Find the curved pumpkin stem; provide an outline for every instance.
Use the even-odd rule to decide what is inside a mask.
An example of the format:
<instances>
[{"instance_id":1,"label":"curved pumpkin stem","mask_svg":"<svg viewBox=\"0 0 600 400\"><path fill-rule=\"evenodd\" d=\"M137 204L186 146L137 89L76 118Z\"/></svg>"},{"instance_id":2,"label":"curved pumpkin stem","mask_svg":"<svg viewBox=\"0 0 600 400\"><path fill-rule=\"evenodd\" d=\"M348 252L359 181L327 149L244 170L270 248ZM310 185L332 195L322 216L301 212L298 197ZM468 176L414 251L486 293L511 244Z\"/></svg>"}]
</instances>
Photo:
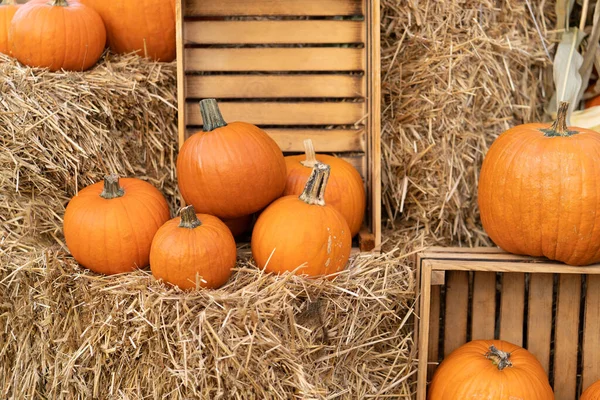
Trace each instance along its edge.
<instances>
[{"instance_id":1,"label":"curved pumpkin stem","mask_svg":"<svg viewBox=\"0 0 600 400\"><path fill-rule=\"evenodd\" d=\"M203 131L208 132L218 128L223 127L227 125L223 118L217 103L216 99L205 99L200 101L200 108L203 121Z\"/></svg>"},{"instance_id":2,"label":"curved pumpkin stem","mask_svg":"<svg viewBox=\"0 0 600 400\"><path fill-rule=\"evenodd\" d=\"M67 7L69 6L68 2L65 0L54 0L52 4L52 6L56 6Z\"/></svg>"},{"instance_id":3,"label":"curved pumpkin stem","mask_svg":"<svg viewBox=\"0 0 600 400\"><path fill-rule=\"evenodd\" d=\"M181 209L180 214L181 220L179 226L182 228L193 229L202 225L202 222L198 219L195 211L192 204Z\"/></svg>"},{"instance_id":4,"label":"curved pumpkin stem","mask_svg":"<svg viewBox=\"0 0 600 400\"><path fill-rule=\"evenodd\" d=\"M557 112L557 116L555 120L550 128L541 130L546 137L554 137L561 136L566 137L571 136L578 133L577 131L570 131L568 128L567 119L569 107L569 102L562 101L559 105Z\"/></svg>"},{"instance_id":5,"label":"curved pumpkin stem","mask_svg":"<svg viewBox=\"0 0 600 400\"><path fill-rule=\"evenodd\" d=\"M4 1L0 1L0 6L5 5L17 5L16 0L2 0Z\"/></svg>"},{"instance_id":6,"label":"curved pumpkin stem","mask_svg":"<svg viewBox=\"0 0 600 400\"><path fill-rule=\"evenodd\" d=\"M305 160L301 161L301 164L306 167L312 168L319 162L316 158L316 153L311 139L308 139L304 140L304 146L305 150L306 158Z\"/></svg>"},{"instance_id":7,"label":"curved pumpkin stem","mask_svg":"<svg viewBox=\"0 0 600 400\"><path fill-rule=\"evenodd\" d=\"M106 199L112 199L122 197L125 193L123 188L119 184L119 178L117 174L112 174L104 177L104 185L103 190L99 196Z\"/></svg>"},{"instance_id":8,"label":"curved pumpkin stem","mask_svg":"<svg viewBox=\"0 0 600 400\"><path fill-rule=\"evenodd\" d=\"M299 199L311 205L316 205L325 206L324 194L330 173L330 167L329 165L318 162L314 167L308 179L303 192L299 197Z\"/></svg>"},{"instance_id":9,"label":"curved pumpkin stem","mask_svg":"<svg viewBox=\"0 0 600 400\"><path fill-rule=\"evenodd\" d=\"M493 345L489 347L489 352L485 355L487 359L491 360L498 368L501 372L504 368L513 366L512 362L509 359L512 354L505 352L498 349Z\"/></svg>"}]
</instances>

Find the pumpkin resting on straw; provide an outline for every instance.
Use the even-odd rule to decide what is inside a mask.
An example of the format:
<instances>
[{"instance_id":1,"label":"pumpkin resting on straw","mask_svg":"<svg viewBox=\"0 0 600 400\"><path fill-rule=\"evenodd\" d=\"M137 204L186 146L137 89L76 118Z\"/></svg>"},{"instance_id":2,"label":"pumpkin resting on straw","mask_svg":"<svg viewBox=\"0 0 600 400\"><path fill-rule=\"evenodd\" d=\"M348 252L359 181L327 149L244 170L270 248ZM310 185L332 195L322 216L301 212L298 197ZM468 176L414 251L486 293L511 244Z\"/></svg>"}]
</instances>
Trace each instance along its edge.
<instances>
[{"instance_id":1,"label":"pumpkin resting on straw","mask_svg":"<svg viewBox=\"0 0 600 400\"><path fill-rule=\"evenodd\" d=\"M14 15L20 6L13 0L3 0L0 4L0 53L9 55L11 54L8 35L11 22Z\"/></svg>"}]
</instances>

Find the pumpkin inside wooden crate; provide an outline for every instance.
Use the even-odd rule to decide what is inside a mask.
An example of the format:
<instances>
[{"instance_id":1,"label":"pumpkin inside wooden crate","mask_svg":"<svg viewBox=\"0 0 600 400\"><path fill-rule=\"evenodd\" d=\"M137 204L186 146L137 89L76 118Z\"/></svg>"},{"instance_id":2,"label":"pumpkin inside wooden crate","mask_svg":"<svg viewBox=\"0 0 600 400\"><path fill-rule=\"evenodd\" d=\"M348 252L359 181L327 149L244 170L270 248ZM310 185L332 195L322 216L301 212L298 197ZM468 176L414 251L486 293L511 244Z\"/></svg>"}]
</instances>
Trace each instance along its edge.
<instances>
[{"instance_id":1,"label":"pumpkin inside wooden crate","mask_svg":"<svg viewBox=\"0 0 600 400\"><path fill-rule=\"evenodd\" d=\"M224 120L249 122L263 128L277 143L286 155L304 152L303 141L311 138L318 153L334 153L351 163L362 175L367 193L367 206L364 225L357 238L361 250L378 250L381 243L380 146L380 66L379 43L379 0L313 0L306 2L287 0L274 2L265 0L251 1L227 0L216 2L196 0L178 0L178 86L180 147L190 134L202 129L203 122L198 103L202 98L217 98Z\"/></svg>"}]
</instances>

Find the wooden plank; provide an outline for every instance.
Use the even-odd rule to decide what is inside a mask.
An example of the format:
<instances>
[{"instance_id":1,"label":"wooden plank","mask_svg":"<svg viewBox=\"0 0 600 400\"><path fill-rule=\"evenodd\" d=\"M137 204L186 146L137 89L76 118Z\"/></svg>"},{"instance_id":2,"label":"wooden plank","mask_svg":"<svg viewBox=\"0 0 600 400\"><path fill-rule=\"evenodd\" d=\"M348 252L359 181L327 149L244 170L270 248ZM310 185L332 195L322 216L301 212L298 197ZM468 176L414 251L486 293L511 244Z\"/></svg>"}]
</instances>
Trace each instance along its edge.
<instances>
[{"instance_id":1,"label":"wooden plank","mask_svg":"<svg viewBox=\"0 0 600 400\"><path fill-rule=\"evenodd\" d=\"M259 71L365 71L365 50L361 48L314 48L304 47L302 48L191 48L185 49L185 71L213 71L236 72Z\"/></svg>"},{"instance_id":2,"label":"wooden plank","mask_svg":"<svg viewBox=\"0 0 600 400\"><path fill-rule=\"evenodd\" d=\"M225 120L229 122L242 121L258 125L352 125L362 120L365 114L365 103L361 102L220 102L219 106ZM202 119L198 102L186 102L187 125L202 125Z\"/></svg>"},{"instance_id":3,"label":"wooden plank","mask_svg":"<svg viewBox=\"0 0 600 400\"><path fill-rule=\"evenodd\" d=\"M494 339L495 326L496 294L496 273L492 272L475 272L473 285L471 339L474 340L487 340Z\"/></svg>"},{"instance_id":4,"label":"wooden plank","mask_svg":"<svg viewBox=\"0 0 600 400\"><path fill-rule=\"evenodd\" d=\"M429 341L430 333L429 333L431 318L431 269L426 263L422 263L421 267L420 282L420 294L419 303L420 315L419 324L418 353L417 390L417 400L426 400L427 375L429 355L428 356L429 346Z\"/></svg>"},{"instance_id":5,"label":"wooden plank","mask_svg":"<svg viewBox=\"0 0 600 400\"><path fill-rule=\"evenodd\" d=\"M185 140L185 99L186 95L185 90L185 79L183 62L183 41L182 34L183 30L182 23L183 20L182 15L182 0L177 0L176 5L176 52L177 74L177 88L178 110L178 140L179 148L182 146Z\"/></svg>"},{"instance_id":6,"label":"wooden plank","mask_svg":"<svg viewBox=\"0 0 600 400\"><path fill-rule=\"evenodd\" d=\"M343 74L321 74L317 75L303 74L295 74L293 75L191 75L186 77L186 92L188 98L319 98L348 98L365 97L365 84L366 80L364 76Z\"/></svg>"},{"instance_id":7,"label":"wooden plank","mask_svg":"<svg viewBox=\"0 0 600 400\"><path fill-rule=\"evenodd\" d=\"M185 0L185 16L192 16L299 16L326 16L359 15L364 14L363 7L364 0L251 0L220 0L216 1L196 0Z\"/></svg>"},{"instance_id":8,"label":"wooden plank","mask_svg":"<svg viewBox=\"0 0 600 400\"><path fill-rule=\"evenodd\" d=\"M468 283L468 272L454 271L447 274L445 305L445 320L444 339L444 357L448 356L453 350L466 343L467 335L467 325L468 303L469 288Z\"/></svg>"},{"instance_id":9,"label":"wooden plank","mask_svg":"<svg viewBox=\"0 0 600 400\"><path fill-rule=\"evenodd\" d=\"M539 273L541 274L530 274L528 306L528 321L527 344L528 350L537 357L547 374L549 373L550 354L551 348L552 314L552 307L554 278L552 274Z\"/></svg>"},{"instance_id":10,"label":"wooden plank","mask_svg":"<svg viewBox=\"0 0 600 400\"><path fill-rule=\"evenodd\" d=\"M557 308L554 349L554 382L555 398L558 400L570 400L576 398L577 376L577 364L579 319L581 288L581 275L565 275L560 275Z\"/></svg>"},{"instance_id":11,"label":"wooden plank","mask_svg":"<svg viewBox=\"0 0 600 400\"><path fill-rule=\"evenodd\" d=\"M583 361L582 384L584 389L600 379L600 280L600 276L587 276L587 283L584 324L584 334L582 348Z\"/></svg>"},{"instance_id":12,"label":"wooden plank","mask_svg":"<svg viewBox=\"0 0 600 400\"><path fill-rule=\"evenodd\" d=\"M459 255L466 254L510 254L497 247L454 247L432 246L421 252L421 254L429 254L432 258L436 253L441 253L449 255L455 254ZM528 258L525 256L517 256L523 258Z\"/></svg>"},{"instance_id":13,"label":"wooden plank","mask_svg":"<svg viewBox=\"0 0 600 400\"><path fill-rule=\"evenodd\" d=\"M484 271L507 272L540 273L540 272L551 273L574 274L580 275L582 271L582 267L570 266L558 263L525 263L519 262L489 261L441 260L433 259L429 261L433 270L460 271ZM587 274L600 274L600 265L596 264L591 266L584 267Z\"/></svg>"},{"instance_id":14,"label":"wooden plank","mask_svg":"<svg viewBox=\"0 0 600 400\"><path fill-rule=\"evenodd\" d=\"M338 20L274 20L246 21L192 21L186 22L184 32L184 41L186 45L193 44L337 44L364 43L366 35L366 27L364 21Z\"/></svg>"},{"instance_id":15,"label":"wooden plank","mask_svg":"<svg viewBox=\"0 0 600 400\"><path fill-rule=\"evenodd\" d=\"M429 323L428 352L428 361L427 372L428 380L431 379L436 368L439 358L440 325L440 300L441 286L431 286L431 301Z\"/></svg>"},{"instance_id":16,"label":"wooden plank","mask_svg":"<svg viewBox=\"0 0 600 400\"><path fill-rule=\"evenodd\" d=\"M525 274L521 273L504 273L502 277L501 306L500 304L500 339L505 340L519 346L523 346L524 309L525 279Z\"/></svg>"}]
</instances>

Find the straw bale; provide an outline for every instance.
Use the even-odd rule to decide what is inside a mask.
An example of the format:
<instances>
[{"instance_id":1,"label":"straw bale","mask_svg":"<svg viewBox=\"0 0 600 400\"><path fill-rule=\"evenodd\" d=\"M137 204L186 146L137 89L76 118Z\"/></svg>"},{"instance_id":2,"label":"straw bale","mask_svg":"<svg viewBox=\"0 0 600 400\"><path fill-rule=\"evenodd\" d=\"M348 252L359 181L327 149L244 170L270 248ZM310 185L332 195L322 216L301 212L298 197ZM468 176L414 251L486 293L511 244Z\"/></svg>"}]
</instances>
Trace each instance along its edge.
<instances>
[{"instance_id":1,"label":"straw bale","mask_svg":"<svg viewBox=\"0 0 600 400\"><path fill-rule=\"evenodd\" d=\"M157 283L146 270L110 277L102 277L82 269L57 246L43 251L13 249L11 258L1 257L0 269L0 398L47 398L66 399L119 398L123 399L160 398L244 399L409 398L413 390L413 344L409 320L414 302L414 276L399 247L380 257L354 257L348 270L332 280L309 280L289 274L279 277L261 272L246 258L240 259L234 276L224 289L184 293Z\"/></svg>"},{"instance_id":2,"label":"straw bale","mask_svg":"<svg viewBox=\"0 0 600 400\"><path fill-rule=\"evenodd\" d=\"M430 239L439 244L486 245L491 244L481 227L476 200L478 173L485 152L497 135L515 124L540 120L543 114L543 100L546 96L544 71L550 63L546 47L551 54L553 48L546 40L554 5L550 2L527 0L483 1L475 0L413 1L383 0L382 18L383 166L383 194L384 208L391 219L424 231Z\"/></svg>"},{"instance_id":3,"label":"straw bale","mask_svg":"<svg viewBox=\"0 0 600 400\"><path fill-rule=\"evenodd\" d=\"M99 180L109 172L146 179L161 189L168 196L172 206L176 207L174 160L177 146L176 119L176 83L175 64L147 62L136 56L121 56L107 55L97 67L86 73L64 72L52 72L24 67L8 57L0 54L0 190L0 225L16 239L26 235L38 241L44 239L61 241L62 217L67 200L79 189Z\"/></svg>"}]
</instances>

